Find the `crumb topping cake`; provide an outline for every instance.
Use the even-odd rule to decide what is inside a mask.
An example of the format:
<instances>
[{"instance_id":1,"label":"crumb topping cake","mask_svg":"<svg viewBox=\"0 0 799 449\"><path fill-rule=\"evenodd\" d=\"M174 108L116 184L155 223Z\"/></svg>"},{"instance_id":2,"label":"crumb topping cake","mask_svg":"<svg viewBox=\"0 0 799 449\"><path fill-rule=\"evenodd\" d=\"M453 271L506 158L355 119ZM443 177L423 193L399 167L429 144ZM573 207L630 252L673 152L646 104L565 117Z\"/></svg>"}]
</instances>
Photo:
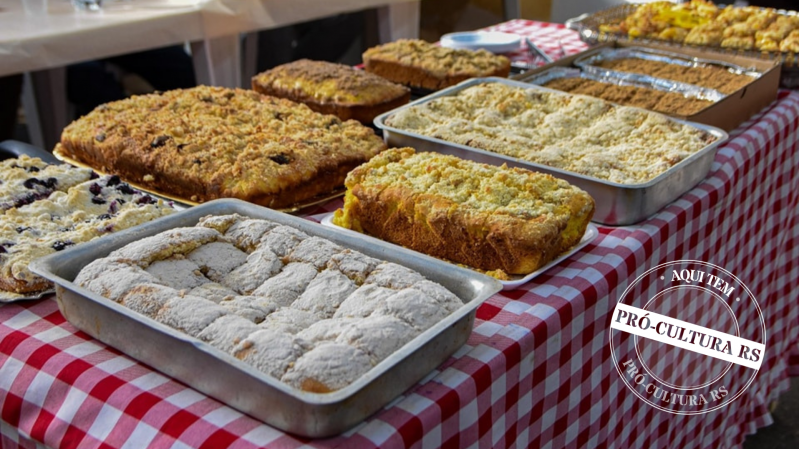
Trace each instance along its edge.
<instances>
[{"instance_id":1,"label":"crumb topping cake","mask_svg":"<svg viewBox=\"0 0 799 449\"><path fill-rule=\"evenodd\" d=\"M372 130L355 121L343 121L336 116L319 114L304 105L284 99L261 95L249 90L199 86L198 87L137 96L103 105L67 126L62 133L60 150L74 159L105 172L119 174L122 178L161 192L196 202L203 202L219 198L237 198L273 208L285 208L331 192L342 185L347 172L385 148L385 144Z\"/></svg>"},{"instance_id":2,"label":"crumb topping cake","mask_svg":"<svg viewBox=\"0 0 799 449\"><path fill-rule=\"evenodd\" d=\"M484 83L459 91L456 95L440 97L399 111L387 118L386 124L392 127L529 161L621 184L637 184L649 181L715 140L710 134L656 113L613 104L597 98L506 85L501 83Z\"/></svg>"},{"instance_id":3,"label":"crumb topping cake","mask_svg":"<svg viewBox=\"0 0 799 449\"><path fill-rule=\"evenodd\" d=\"M194 228L177 228L130 244L84 267L75 279L75 283L209 344L298 389L321 393L335 391L350 384L416 336L462 306L462 301L444 287L407 268L373 258L295 229L265 220L252 219L235 215L206 217ZM235 272L252 272L250 265L262 265L268 260L268 275L253 283L242 282ZM224 252L225 257L207 257Z\"/></svg>"},{"instance_id":4,"label":"crumb topping cake","mask_svg":"<svg viewBox=\"0 0 799 449\"><path fill-rule=\"evenodd\" d=\"M517 168L498 167L431 152L417 152L409 147L388 150L352 171L346 181L347 191L343 208L336 211L332 222L339 226L361 232L437 257L498 274L526 274L536 270L578 242L582 237L594 211L594 201L586 192L550 175ZM405 286L424 287L430 295L437 296L433 288L411 273L391 272L386 268L374 269L367 279L382 287ZM371 301L367 295L362 301Z\"/></svg>"}]
</instances>

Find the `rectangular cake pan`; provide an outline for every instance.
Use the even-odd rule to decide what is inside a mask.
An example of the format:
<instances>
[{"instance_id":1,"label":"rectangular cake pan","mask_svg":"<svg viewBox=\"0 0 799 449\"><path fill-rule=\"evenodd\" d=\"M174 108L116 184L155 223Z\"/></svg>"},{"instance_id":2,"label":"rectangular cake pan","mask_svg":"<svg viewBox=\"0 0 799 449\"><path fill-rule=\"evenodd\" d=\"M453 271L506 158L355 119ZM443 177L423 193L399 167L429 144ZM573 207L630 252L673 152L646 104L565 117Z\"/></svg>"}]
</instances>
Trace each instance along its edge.
<instances>
[{"instance_id":1,"label":"rectangular cake pan","mask_svg":"<svg viewBox=\"0 0 799 449\"><path fill-rule=\"evenodd\" d=\"M384 122L387 118L398 111L445 96L454 95L467 88L482 83L501 83L507 85L563 94L562 92L526 83L502 78L491 77L471 79L375 117L375 125L383 131L385 140L390 147L412 147L420 151L438 152L493 165L503 164L551 174L585 190L594 198L596 205L593 221L608 225L629 225L643 220L659 211L699 183L708 174L718 147L728 139L728 134L721 129L706 125L669 118L675 122L682 123L707 132L714 136L716 140L648 182L639 184L622 184L596 178L508 156L391 127Z\"/></svg>"},{"instance_id":2,"label":"rectangular cake pan","mask_svg":"<svg viewBox=\"0 0 799 449\"><path fill-rule=\"evenodd\" d=\"M306 437L324 437L336 435L359 423L411 387L443 362L466 342L472 330L476 309L502 288L499 282L493 278L387 243L364 240L310 221L237 200L216 200L37 260L31 266L31 270L55 283L59 308L68 321L91 336L212 397L279 429ZM72 282L84 266L131 242L177 227L193 226L205 215L223 215L232 213L273 221L296 228L312 236L318 236L376 258L397 263L418 271L431 280L440 283L457 295L465 303L461 308L408 343L349 386L328 394L309 393L295 389L218 349L103 297L80 287Z\"/></svg>"}]
</instances>

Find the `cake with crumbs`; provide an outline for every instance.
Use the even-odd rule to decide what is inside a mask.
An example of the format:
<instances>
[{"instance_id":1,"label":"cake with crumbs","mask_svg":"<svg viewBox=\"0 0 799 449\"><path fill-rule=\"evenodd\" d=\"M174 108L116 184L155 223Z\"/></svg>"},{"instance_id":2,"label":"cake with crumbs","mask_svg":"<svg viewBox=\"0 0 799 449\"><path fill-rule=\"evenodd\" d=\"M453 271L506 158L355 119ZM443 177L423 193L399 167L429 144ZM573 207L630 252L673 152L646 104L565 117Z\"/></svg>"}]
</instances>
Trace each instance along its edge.
<instances>
[{"instance_id":1,"label":"cake with crumbs","mask_svg":"<svg viewBox=\"0 0 799 449\"><path fill-rule=\"evenodd\" d=\"M410 148L390 149L351 172L346 181L347 191L343 208L336 211L333 221L337 225L371 235L430 255L459 263L497 275L531 273L580 241L594 212L594 201L586 192L552 176L517 168L491 166L436 153L416 152ZM359 301L375 302L367 296Z\"/></svg>"},{"instance_id":2,"label":"cake with crumbs","mask_svg":"<svg viewBox=\"0 0 799 449\"><path fill-rule=\"evenodd\" d=\"M237 198L273 208L287 208L333 191L342 185L347 172L384 149L384 143L372 130L355 121L343 121L336 116L319 114L306 106L284 99L261 95L254 91L217 87L198 87L137 96L103 105L66 127L61 136L60 151L74 159L102 171L117 173L124 179L163 193L197 202L203 202L224 197Z\"/></svg>"},{"instance_id":3,"label":"cake with crumbs","mask_svg":"<svg viewBox=\"0 0 799 449\"><path fill-rule=\"evenodd\" d=\"M371 124L377 115L405 104L410 100L410 91L407 87L393 83L380 76L348 66L330 62L303 59L275 67L252 78L252 89L260 93L287 99L305 104L314 111L326 114L333 114L343 120L355 119L364 124Z\"/></svg>"},{"instance_id":4,"label":"cake with crumbs","mask_svg":"<svg viewBox=\"0 0 799 449\"><path fill-rule=\"evenodd\" d=\"M630 107L620 106L592 97L486 82L459 91L453 95L439 97L398 111L384 121L388 127L468 146L620 184L632 185L648 182L717 139L713 135L689 125L680 123L660 114Z\"/></svg>"},{"instance_id":5,"label":"cake with crumbs","mask_svg":"<svg viewBox=\"0 0 799 449\"><path fill-rule=\"evenodd\" d=\"M362 54L365 70L397 83L413 87L431 90L439 90L459 83L470 78L495 76L507 77L510 71L510 60L503 56L494 54L483 49L475 50L445 48L420 40L403 39L370 48Z\"/></svg>"},{"instance_id":6,"label":"cake with crumbs","mask_svg":"<svg viewBox=\"0 0 799 449\"><path fill-rule=\"evenodd\" d=\"M336 391L354 382L418 335L463 306L462 300L442 286L403 266L373 258L324 239L308 235L292 227L234 214L205 217L194 227L172 229L127 245L84 267L73 281L78 285L208 344L299 390L320 393ZM262 273L256 282L244 283L235 273ZM222 251L226 257L207 257Z\"/></svg>"}]
</instances>

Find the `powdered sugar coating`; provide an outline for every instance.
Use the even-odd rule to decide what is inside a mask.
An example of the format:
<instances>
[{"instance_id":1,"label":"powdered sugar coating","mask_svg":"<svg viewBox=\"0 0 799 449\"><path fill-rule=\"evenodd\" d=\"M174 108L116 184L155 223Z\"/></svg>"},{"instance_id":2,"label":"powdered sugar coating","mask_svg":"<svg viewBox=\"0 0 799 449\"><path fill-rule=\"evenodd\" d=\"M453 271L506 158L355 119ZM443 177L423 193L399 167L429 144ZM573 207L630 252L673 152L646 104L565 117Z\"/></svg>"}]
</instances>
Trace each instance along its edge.
<instances>
[{"instance_id":1,"label":"powdered sugar coating","mask_svg":"<svg viewBox=\"0 0 799 449\"><path fill-rule=\"evenodd\" d=\"M311 237L295 229L266 221L232 215L202 218L200 227L176 229L138 241L86 266L76 279L92 290L105 295L136 311L202 340L297 388L318 392L334 391L352 382L420 333L462 305L458 297L412 270L396 264L378 260L318 237Z\"/></svg>"},{"instance_id":2,"label":"powdered sugar coating","mask_svg":"<svg viewBox=\"0 0 799 449\"><path fill-rule=\"evenodd\" d=\"M343 388L356 380L372 368L369 356L362 351L350 345L335 343L331 343L318 346L301 356L281 379L286 383L302 390L323 393L334 391Z\"/></svg>"}]
</instances>

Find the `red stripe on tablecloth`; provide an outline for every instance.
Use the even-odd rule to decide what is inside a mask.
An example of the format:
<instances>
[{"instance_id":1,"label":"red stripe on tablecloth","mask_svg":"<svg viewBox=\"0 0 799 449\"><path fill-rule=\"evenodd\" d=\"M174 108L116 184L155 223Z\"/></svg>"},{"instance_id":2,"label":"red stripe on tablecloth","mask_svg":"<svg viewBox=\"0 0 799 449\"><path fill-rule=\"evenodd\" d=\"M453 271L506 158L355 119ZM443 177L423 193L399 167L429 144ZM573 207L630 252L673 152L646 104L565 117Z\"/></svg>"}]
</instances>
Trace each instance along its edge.
<instances>
[{"instance_id":1,"label":"red stripe on tablecloth","mask_svg":"<svg viewBox=\"0 0 799 449\"><path fill-rule=\"evenodd\" d=\"M135 396L125 408L124 413L138 420L142 420L146 414L162 400L161 398L147 391L143 391Z\"/></svg>"},{"instance_id":2,"label":"red stripe on tablecloth","mask_svg":"<svg viewBox=\"0 0 799 449\"><path fill-rule=\"evenodd\" d=\"M185 410L179 409L168 419L164 423L160 430L178 440L185 430L200 419L198 416Z\"/></svg>"},{"instance_id":3,"label":"red stripe on tablecloth","mask_svg":"<svg viewBox=\"0 0 799 449\"><path fill-rule=\"evenodd\" d=\"M215 449L227 447L233 444L239 437L223 429L219 429L209 436L199 447L201 449Z\"/></svg>"}]
</instances>

